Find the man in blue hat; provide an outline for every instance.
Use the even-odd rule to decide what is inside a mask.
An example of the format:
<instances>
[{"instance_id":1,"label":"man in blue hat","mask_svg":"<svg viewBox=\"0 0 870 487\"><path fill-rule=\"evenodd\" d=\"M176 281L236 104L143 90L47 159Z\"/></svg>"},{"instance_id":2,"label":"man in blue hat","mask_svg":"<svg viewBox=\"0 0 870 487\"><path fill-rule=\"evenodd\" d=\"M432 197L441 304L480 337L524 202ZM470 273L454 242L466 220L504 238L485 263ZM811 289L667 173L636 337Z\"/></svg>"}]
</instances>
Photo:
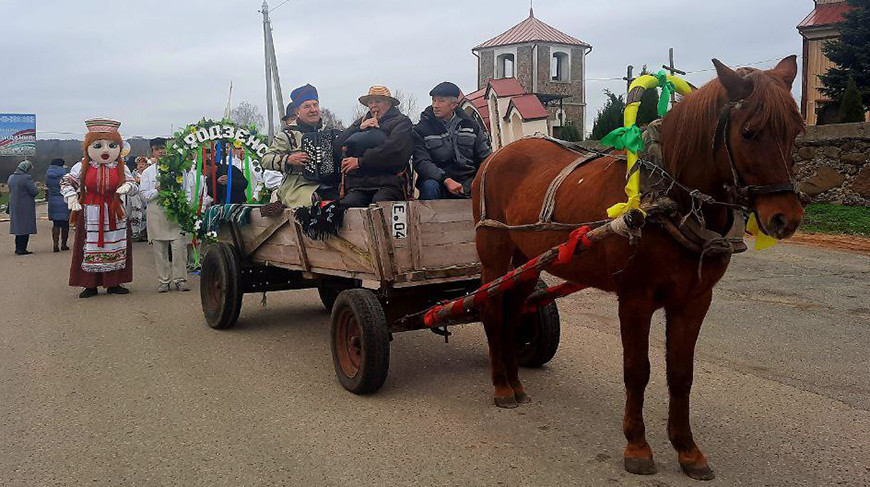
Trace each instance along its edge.
<instances>
[{"instance_id":1,"label":"man in blue hat","mask_svg":"<svg viewBox=\"0 0 870 487\"><path fill-rule=\"evenodd\" d=\"M320 185L319 182L306 180L303 176L304 165L310 160L308 154L302 150L302 142L303 134L321 132L323 127L318 95L316 88L309 84L293 89L291 93L291 103L296 110L296 120L287 125L277 134L262 160L262 168L282 172L286 175L284 181L277 191L278 201L291 208L311 205L313 195Z\"/></svg>"},{"instance_id":2,"label":"man in blue hat","mask_svg":"<svg viewBox=\"0 0 870 487\"><path fill-rule=\"evenodd\" d=\"M420 121L413 128L414 146L414 168L418 175L417 186L420 191L419 199L424 200L452 198L471 198L471 185L481 164L491 153L489 138L480 125L458 107L461 96L460 90L454 83L442 82L429 92L433 103L421 115Z\"/></svg>"}]
</instances>

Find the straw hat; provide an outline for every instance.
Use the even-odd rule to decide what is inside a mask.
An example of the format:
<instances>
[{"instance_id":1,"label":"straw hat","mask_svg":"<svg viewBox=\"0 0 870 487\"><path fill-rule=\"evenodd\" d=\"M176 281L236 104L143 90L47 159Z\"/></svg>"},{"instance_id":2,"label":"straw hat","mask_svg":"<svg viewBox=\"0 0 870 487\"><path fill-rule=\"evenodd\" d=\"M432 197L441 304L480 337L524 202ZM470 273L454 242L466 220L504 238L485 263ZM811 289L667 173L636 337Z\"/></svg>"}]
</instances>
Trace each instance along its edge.
<instances>
[{"instance_id":1,"label":"straw hat","mask_svg":"<svg viewBox=\"0 0 870 487\"><path fill-rule=\"evenodd\" d=\"M400 103L398 99L392 97L390 90L384 86L372 86L369 90L367 95L361 96L358 101L364 106L368 106L369 101L376 98L385 98L390 100L393 106L398 106Z\"/></svg>"}]
</instances>

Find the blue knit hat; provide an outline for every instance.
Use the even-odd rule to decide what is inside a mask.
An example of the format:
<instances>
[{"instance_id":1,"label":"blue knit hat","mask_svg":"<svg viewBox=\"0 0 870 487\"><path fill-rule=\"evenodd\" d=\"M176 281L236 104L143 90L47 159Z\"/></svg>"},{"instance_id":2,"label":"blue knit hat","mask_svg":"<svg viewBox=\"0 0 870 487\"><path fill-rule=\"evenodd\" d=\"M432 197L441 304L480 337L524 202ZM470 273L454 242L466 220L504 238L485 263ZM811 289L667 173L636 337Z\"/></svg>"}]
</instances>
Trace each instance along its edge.
<instances>
[{"instance_id":1,"label":"blue knit hat","mask_svg":"<svg viewBox=\"0 0 870 487\"><path fill-rule=\"evenodd\" d=\"M304 102L312 100L319 100L317 91L315 87L309 84L293 89L291 93L291 99L294 106L299 108Z\"/></svg>"}]
</instances>

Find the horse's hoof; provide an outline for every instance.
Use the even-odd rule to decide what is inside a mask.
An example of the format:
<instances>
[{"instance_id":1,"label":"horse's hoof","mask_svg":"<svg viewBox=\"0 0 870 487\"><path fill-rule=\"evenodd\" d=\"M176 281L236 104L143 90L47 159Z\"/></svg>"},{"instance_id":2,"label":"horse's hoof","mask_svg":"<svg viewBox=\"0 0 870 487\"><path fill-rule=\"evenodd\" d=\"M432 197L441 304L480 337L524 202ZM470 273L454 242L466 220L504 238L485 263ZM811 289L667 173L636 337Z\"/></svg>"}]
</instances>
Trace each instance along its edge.
<instances>
[{"instance_id":1,"label":"horse's hoof","mask_svg":"<svg viewBox=\"0 0 870 487\"><path fill-rule=\"evenodd\" d=\"M691 478L697 480L711 480L715 478L715 475L711 468L707 465L699 466L688 464L681 464L681 467L684 473Z\"/></svg>"},{"instance_id":2,"label":"horse's hoof","mask_svg":"<svg viewBox=\"0 0 870 487\"><path fill-rule=\"evenodd\" d=\"M630 473L641 475L651 475L657 473L657 469L653 458L633 457L624 457L624 469Z\"/></svg>"},{"instance_id":3,"label":"horse's hoof","mask_svg":"<svg viewBox=\"0 0 870 487\"><path fill-rule=\"evenodd\" d=\"M510 409L518 407L518 403L516 397L513 395L509 396L503 396L505 397L494 396L494 402L497 407L502 408L506 408Z\"/></svg>"},{"instance_id":4,"label":"horse's hoof","mask_svg":"<svg viewBox=\"0 0 870 487\"><path fill-rule=\"evenodd\" d=\"M514 395L515 399L518 404L523 404L531 402L531 398L528 394L524 392L521 392Z\"/></svg>"}]
</instances>

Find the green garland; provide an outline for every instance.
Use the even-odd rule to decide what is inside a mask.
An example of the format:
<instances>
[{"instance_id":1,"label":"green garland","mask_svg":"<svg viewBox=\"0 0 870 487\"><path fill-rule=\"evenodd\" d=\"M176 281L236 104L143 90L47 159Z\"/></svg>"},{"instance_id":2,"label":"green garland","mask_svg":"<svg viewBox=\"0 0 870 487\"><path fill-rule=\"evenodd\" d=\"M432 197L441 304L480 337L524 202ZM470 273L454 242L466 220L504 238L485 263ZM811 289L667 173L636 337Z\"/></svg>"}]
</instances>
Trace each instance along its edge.
<instances>
[{"instance_id":1,"label":"green garland","mask_svg":"<svg viewBox=\"0 0 870 487\"><path fill-rule=\"evenodd\" d=\"M225 119L218 121L203 119L176 132L166 145L166 155L158 160L158 168L157 183L159 188L157 202L164 210L169 219L178 223L184 233L195 235L200 239L214 241L217 236L214 232L207 232L201 216L197 214L197 201L193 205L187 199L183 186L183 175L191 169L195 163L197 154L201 151L202 144L220 142L237 146L241 143L248 146L248 150L252 150L256 147L268 146L266 137L259 133L253 124L246 128L237 126L234 122ZM216 125L224 129L231 127L234 133L230 138L224 130L219 131L220 137L212 138L204 142L196 137L197 132L213 130ZM190 144L191 140L196 140L195 145ZM241 139L236 137L242 135Z\"/></svg>"}]
</instances>

